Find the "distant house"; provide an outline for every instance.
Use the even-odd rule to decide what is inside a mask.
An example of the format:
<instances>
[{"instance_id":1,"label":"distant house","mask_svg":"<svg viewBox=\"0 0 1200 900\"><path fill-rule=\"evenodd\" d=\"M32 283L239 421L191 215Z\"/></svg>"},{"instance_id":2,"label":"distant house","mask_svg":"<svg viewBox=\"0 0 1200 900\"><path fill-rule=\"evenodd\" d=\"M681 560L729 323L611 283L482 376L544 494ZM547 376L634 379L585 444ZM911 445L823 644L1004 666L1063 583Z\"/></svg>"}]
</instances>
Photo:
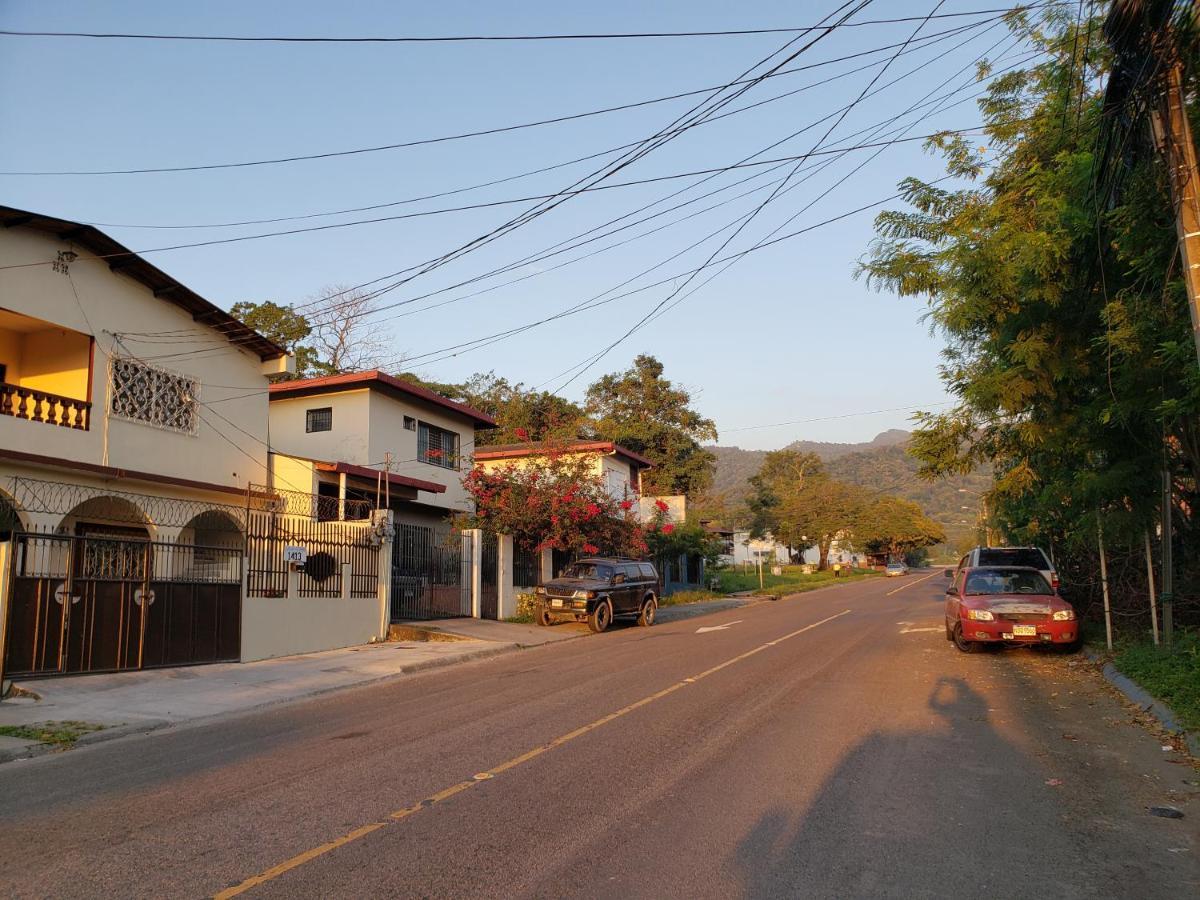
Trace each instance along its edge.
<instances>
[{"instance_id":1,"label":"distant house","mask_svg":"<svg viewBox=\"0 0 1200 900\"><path fill-rule=\"evenodd\" d=\"M733 537L733 562L740 565L745 564L757 565L761 561L764 565L779 564L786 564L790 562L790 552L787 546L776 541L768 535L761 538L752 538L749 530L736 531Z\"/></svg>"},{"instance_id":2,"label":"distant house","mask_svg":"<svg viewBox=\"0 0 1200 900\"><path fill-rule=\"evenodd\" d=\"M728 566L735 564L735 538L737 534L736 529L711 522L702 522L701 527L713 538L721 542L721 550L718 560L719 564Z\"/></svg>"},{"instance_id":3,"label":"distant house","mask_svg":"<svg viewBox=\"0 0 1200 900\"><path fill-rule=\"evenodd\" d=\"M471 500L461 481L473 464L476 431L496 427L489 415L408 381L376 370L275 383L270 387L270 423L274 485L342 500L368 500L373 507L392 509L396 523L446 529L450 514L472 511Z\"/></svg>"},{"instance_id":4,"label":"distant house","mask_svg":"<svg viewBox=\"0 0 1200 900\"><path fill-rule=\"evenodd\" d=\"M585 457L593 474L600 478L609 494L618 501L639 497L641 493L642 473L653 466L650 460L639 454L610 441L576 440L555 448L556 452ZM547 460L548 450L545 445L536 443L483 446L475 452L475 464L484 469L492 471L508 467L519 466Z\"/></svg>"}]
</instances>

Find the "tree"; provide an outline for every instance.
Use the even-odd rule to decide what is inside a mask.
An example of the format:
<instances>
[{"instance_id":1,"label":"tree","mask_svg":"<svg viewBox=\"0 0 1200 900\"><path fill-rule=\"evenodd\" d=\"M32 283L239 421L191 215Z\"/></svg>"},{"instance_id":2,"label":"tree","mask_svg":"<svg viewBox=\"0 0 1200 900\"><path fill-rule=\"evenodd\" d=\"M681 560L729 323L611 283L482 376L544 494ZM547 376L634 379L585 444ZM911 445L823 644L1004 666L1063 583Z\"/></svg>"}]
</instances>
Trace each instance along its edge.
<instances>
[{"instance_id":1,"label":"tree","mask_svg":"<svg viewBox=\"0 0 1200 900\"><path fill-rule=\"evenodd\" d=\"M915 551L946 541L946 535L941 526L926 516L918 504L892 496L883 496L868 504L856 526L853 535L856 544L865 548L869 553L886 555L889 559L909 555Z\"/></svg>"},{"instance_id":2,"label":"tree","mask_svg":"<svg viewBox=\"0 0 1200 900\"><path fill-rule=\"evenodd\" d=\"M750 520L752 537L759 538L770 532L777 540L792 546L777 530L787 526L777 518L778 509L785 498L802 489L808 480L823 477L825 471L822 461L814 454L786 448L782 450L769 452L764 458L759 471L748 479L753 491L745 502Z\"/></svg>"},{"instance_id":3,"label":"tree","mask_svg":"<svg viewBox=\"0 0 1200 900\"><path fill-rule=\"evenodd\" d=\"M243 301L233 304L230 314L293 354L296 361L296 372L294 376L288 375L281 376L282 380L298 377L306 377L316 374L326 374L318 358L316 349L305 341L312 335L312 328L307 318L299 313L291 306L283 306L270 301L259 303Z\"/></svg>"},{"instance_id":4,"label":"tree","mask_svg":"<svg viewBox=\"0 0 1200 900\"><path fill-rule=\"evenodd\" d=\"M337 285L325 288L310 300L311 308L308 315L313 325L313 342L322 365L331 373L357 372L379 368L386 358L386 343L381 337L374 323L366 321L366 316L375 311L377 303L373 295L360 289Z\"/></svg>"},{"instance_id":5,"label":"tree","mask_svg":"<svg viewBox=\"0 0 1200 900\"><path fill-rule=\"evenodd\" d=\"M776 527L771 530L776 539L795 547L817 546L818 551L818 569L827 569L830 550L835 539L852 537L862 520L868 504L868 494L862 488L826 477L807 478L799 489L788 493L782 497L775 514Z\"/></svg>"},{"instance_id":6,"label":"tree","mask_svg":"<svg viewBox=\"0 0 1200 900\"><path fill-rule=\"evenodd\" d=\"M1179 273L1167 186L1153 158L1129 155L1119 194L1096 188L1102 169L1095 135L1106 128L1104 103L1096 88L1110 63L1102 45L1083 34L1098 22L1077 23L1061 11L1048 11L1036 22L1020 14L1009 19L1016 34L1044 52L1038 65L994 79L981 105L987 125L986 151L959 136L933 140L959 185L943 186L911 178L900 183L909 209L882 213L876 220L877 239L861 269L873 284L927 302L930 319L946 338L942 379L959 404L947 413L925 415L911 445L926 478L965 473L986 462L994 465L995 485L988 500L995 527L1012 540L1053 546L1063 571L1080 571L1093 584L1096 527L1102 523L1108 547L1137 550L1157 515L1161 467L1169 466L1174 514L1181 528L1178 593L1200 586L1195 511L1200 500L1200 376L1196 370L1185 291ZM1196 72L1195 47L1190 47L1187 71Z\"/></svg>"},{"instance_id":7,"label":"tree","mask_svg":"<svg viewBox=\"0 0 1200 900\"><path fill-rule=\"evenodd\" d=\"M712 483L715 457L700 445L701 440L717 440L716 425L693 409L691 394L663 377L664 365L652 356L639 354L629 370L604 376L587 389L585 408L597 437L618 443L649 458L655 466L643 476L647 493L692 495L703 493Z\"/></svg>"}]
</instances>

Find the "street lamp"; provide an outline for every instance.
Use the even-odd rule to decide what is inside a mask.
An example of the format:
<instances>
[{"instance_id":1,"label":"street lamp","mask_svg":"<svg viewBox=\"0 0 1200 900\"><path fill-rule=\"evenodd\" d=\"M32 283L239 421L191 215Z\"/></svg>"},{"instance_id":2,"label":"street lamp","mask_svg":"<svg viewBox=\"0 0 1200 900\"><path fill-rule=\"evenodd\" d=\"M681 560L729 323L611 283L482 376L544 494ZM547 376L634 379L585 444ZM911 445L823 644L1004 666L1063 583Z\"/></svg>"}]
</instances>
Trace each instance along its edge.
<instances>
[{"instance_id":1,"label":"street lamp","mask_svg":"<svg viewBox=\"0 0 1200 900\"><path fill-rule=\"evenodd\" d=\"M987 499L987 495L984 493L964 488L959 488L957 492L971 494L980 498L981 504L980 514L983 524L984 538L986 547L990 547L990 524L988 514Z\"/></svg>"}]
</instances>

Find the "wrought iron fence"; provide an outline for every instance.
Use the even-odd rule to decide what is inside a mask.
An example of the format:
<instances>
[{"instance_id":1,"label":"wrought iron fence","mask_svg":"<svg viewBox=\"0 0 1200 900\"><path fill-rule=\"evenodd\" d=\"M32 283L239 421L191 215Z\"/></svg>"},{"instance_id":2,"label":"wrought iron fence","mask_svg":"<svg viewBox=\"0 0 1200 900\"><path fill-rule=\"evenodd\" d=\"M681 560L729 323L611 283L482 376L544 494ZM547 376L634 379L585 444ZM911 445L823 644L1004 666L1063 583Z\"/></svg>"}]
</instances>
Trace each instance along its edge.
<instances>
[{"instance_id":1,"label":"wrought iron fence","mask_svg":"<svg viewBox=\"0 0 1200 900\"><path fill-rule=\"evenodd\" d=\"M299 574L298 594L303 597L340 597L343 592L343 564L351 567L349 594L353 597L375 597L378 587L378 556L383 533L370 523L330 521L326 522L262 511L250 511L247 521L246 552L248 563L248 595L259 597L284 597L287 592L289 565L285 558L285 547L302 546L307 552L307 560Z\"/></svg>"},{"instance_id":2,"label":"wrought iron fence","mask_svg":"<svg viewBox=\"0 0 1200 900\"><path fill-rule=\"evenodd\" d=\"M393 551L390 612L392 621L464 616L471 615L470 581L471 543L461 532L440 533L429 527L402 523L396 526Z\"/></svg>"},{"instance_id":3,"label":"wrought iron fence","mask_svg":"<svg viewBox=\"0 0 1200 900\"><path fill-rule=\"evenodd\" d=\"M337 520L356 521L370 520L374 507L370 501L350 498L343 500L335 496L302 492L258 485L251 485L248 494L248 505L251 511L271 512L292 517L302 517L324 522Z\"/></svg>"},{"instance_id":4,"label":"wrought iron fence","mask_svg":"<svg viewBox=\"0 0 1200 900\"><path fill-rule=\"evenodd\" d=\"M513 582L515 587L522 588L534 587L541 582L541 551L515 546L514 551Z\"/></svg>"}]
</instances>

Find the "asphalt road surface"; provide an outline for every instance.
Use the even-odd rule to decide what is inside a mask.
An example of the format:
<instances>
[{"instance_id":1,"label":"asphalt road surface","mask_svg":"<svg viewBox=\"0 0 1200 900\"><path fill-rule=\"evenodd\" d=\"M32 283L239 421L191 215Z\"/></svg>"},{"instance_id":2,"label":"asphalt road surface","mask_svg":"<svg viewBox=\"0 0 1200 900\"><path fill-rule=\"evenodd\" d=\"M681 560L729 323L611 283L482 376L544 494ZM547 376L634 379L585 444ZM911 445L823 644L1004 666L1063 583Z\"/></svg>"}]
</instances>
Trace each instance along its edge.
<instances>
[{"instance_id":1,"label":"asphalt road surface","mask_svg":"<svg viewBox=\"0 0 1200 900\"><path fill-rule=\"evenodd\" d=\"M1022 650L964 656L944 640L941 625L942 578L906 578L867 581L647 629L630 627L233 718L137 736L0 767L0 892L7 896L245 897L1104 897L1200 897L1200 776L1118 702L1079 658ZM1155 818L1146 808L1166 803L1185 811L1184 819Z\"/></svg>"}]
</instances>

